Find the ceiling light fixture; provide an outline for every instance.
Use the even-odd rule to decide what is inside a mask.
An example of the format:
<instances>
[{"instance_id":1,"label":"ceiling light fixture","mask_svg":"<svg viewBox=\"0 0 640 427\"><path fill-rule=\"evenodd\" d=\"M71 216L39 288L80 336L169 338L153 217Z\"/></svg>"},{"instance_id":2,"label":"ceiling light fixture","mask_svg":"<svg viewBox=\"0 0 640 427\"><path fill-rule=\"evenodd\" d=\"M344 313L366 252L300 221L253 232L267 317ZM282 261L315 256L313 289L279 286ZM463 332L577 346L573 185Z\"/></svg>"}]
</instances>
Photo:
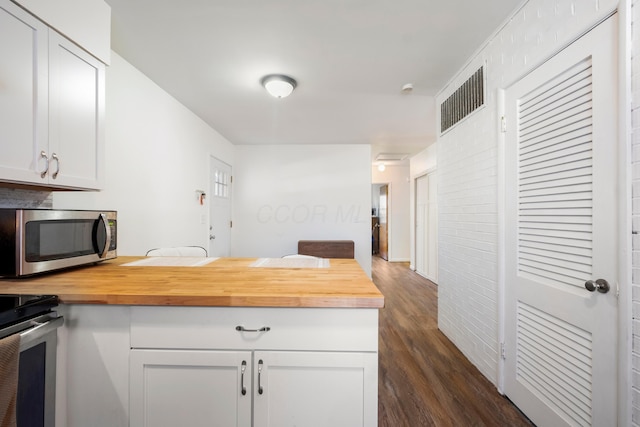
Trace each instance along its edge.
<instances>
[{"instance_id":1,"label":"ceiling light fixture","mask_svg":"<svg viewBox=\"0 0 640 427\"><path fill-rule=\"evenodd\" d=\"M412 83L408 83L402 86L402 93L404 94L408 94L412 92L413 90L413 85Z\"/></svg>"},{"instance_id":2,"label":"ceiling light fixture","mask_svg":"<svg viewBox=\"0 0 640 427\"><path fill-rule=\"evenodd\" d=\"M385 167L384 163L380 163L378 166L378 171L382 172L385 171L386 167Z\"/></svg>"},{"instance_id":3,"label":"ceiling light fixture","mask_svg":"<svg viewBox=\"0 0 640 427\"><path fill-rule=\"evenodd\" d=\"M289 96L297 86L296 80L288 76L279 74L273 74L264 76L261 80L261 83L269 93L273 96L277 98L283 98Z\"/></svg>"}]
</instances>

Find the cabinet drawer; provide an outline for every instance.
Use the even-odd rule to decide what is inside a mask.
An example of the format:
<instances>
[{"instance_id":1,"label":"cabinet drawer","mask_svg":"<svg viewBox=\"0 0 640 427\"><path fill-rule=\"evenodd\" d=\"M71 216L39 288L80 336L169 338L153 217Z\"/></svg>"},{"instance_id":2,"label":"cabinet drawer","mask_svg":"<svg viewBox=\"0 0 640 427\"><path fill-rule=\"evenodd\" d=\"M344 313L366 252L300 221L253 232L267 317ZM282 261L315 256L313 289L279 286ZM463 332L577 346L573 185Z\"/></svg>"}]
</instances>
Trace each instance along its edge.
<instances>
[{"instance_id":1,"label":"cabinet drawer","mask_svg":"<svg viewBox=\"0 0 640 427\"><path fill-rule=\"evenodd\" d=\"M147 307L135 306L131 312L131 348L209 349L290 350L340 351L361 351L378 352L378 309L294 308L197 307ZM237 327L253 330L266 328L270 330L260 332L238 331Z\"/></svg>"}]
</instances>

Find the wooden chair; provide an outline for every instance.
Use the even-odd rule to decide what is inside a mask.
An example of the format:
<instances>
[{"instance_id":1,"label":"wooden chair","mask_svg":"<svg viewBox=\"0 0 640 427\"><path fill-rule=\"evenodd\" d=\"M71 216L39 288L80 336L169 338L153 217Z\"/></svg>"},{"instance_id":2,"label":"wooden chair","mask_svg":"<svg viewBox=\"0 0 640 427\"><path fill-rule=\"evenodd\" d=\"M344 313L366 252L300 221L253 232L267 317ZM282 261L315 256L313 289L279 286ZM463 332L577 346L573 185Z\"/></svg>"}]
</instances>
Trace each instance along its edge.
<instances>
[{"instance_id":1,"label":"wooden chair","mask_svg":"<svg viewBox=\"0 0 640 427\"><path fill-rule=\"evenodd\" d=\"M326 258L354 258L354 242L351 240L300 240L298 243L298 254Z\"/></svg>"}]
</instances>

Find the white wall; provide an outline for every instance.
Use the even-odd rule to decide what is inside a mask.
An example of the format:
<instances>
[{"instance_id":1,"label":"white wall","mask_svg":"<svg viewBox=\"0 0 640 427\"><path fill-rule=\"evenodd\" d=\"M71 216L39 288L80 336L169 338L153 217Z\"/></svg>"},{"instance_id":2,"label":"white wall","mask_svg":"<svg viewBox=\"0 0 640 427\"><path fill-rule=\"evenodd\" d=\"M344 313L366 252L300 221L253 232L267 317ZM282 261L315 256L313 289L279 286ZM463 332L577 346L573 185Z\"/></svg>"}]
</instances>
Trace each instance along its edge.
<instances>
[{"instance_id":1,"label":"white wall","mask_svg":"<svg viewBox=\"0 0 640 427\"><path fill-rule=\"evenodd\" d=\"M411 241L410 244L410 268L414 270L416 261L415 256L415 244L416 240L415 229L415 225L416 221L415 216L415 180L422 175L436 171L437 163L437 144L432 144L424 150L410 158L409 170L410 172L410 221L409 219Z\"/></svg>"},{"instance_id":2,"label":"white wall","mask_svg":"<svg viewBox=\"0 0 640 427\"><path fill-rule=\"evenodd\" d=\"M377 215L379 214L379 210L380 202L379 197L380 189L383 184L372 184L371 189L372 204L371 205L372 209L375 209L375 211Z\"/></svg>"},{"instance_id":3,"label":"white wall","mask_svg":"<svg viewBox=\"0 0 640 427\"><path fill-rule=\"evenodd\" d=\"M410 258L411 245L410 224L410 190L409 165L387 165L385 171L379 171L376 166L371 167L372 183L377 184L389 184L388 209L388 260L391 262L408 262Z\"/></svg>"},{"instance_id":4,"label":"white wall","mask_svg":"<svg viewBox=\"0 0 640 427\"><path fill-rule=\"evenodd\" d=\"M427 148L420 152L410 158L410 175L413 177L417 177L422 175L435 169L437 165L437 144L430 144Z\"/></svg>"},{"instance_id":5,"label":"white wall","mask_svg":"<svg viewBox=\"0 0 640 427\"><path fill-rule=\"evenodd\" d=\"M640 1L634 0L631 2L632 8L632 39L631 43L632 51L631 73L632 107L631 115L632 135L631 139L632 147L631 157L632 167L632 265L632 324L630 328L632 332L632 379L631 383L632 407L632 418L633 426L640 426L640 83L640 61L640 19Z\"/></svg>"},{"instance_id":6,"label":"white wall","mask_svg":"<svg viewBox=\"0 0 640 427\"><path fill-rule=\"evenodd\" d=\"M196 200L196 189L209 190L209 155L213 154L227 163L233 164L233 146L219 134L113 51L112 61L106 72L106 112L105 189L100 192L54 192L53 208L100 209L113 209L118 211L118 255L144 255L148 249L161 246L197 245L208 247L208 202L202 207Z\"/></svg>"},{"instance_id":7,"label":"white wall","mask_svg":"<svg viewBox=\"0 0 640 427\"><path fill-rule=\"evenodd\" d=\"M371 276L371 237L370 233L371 211L371 154L369 145L286 145L252 146L236 146L233 187L234 218L233 222L231 255L242 257L276 257L296 253L298 240L319 240L328 239L353 240L355 244L355 257L367 274Z\"/></svg>"},{"instance_id":8,"label":"white wall","mask_svg":"<svg viewBox=\"0 0 640 427\"><path fill-rule=\"evenodd\" d=\"M497 180L498 126L496 93L498 88L505 88L602 19L616 7L617 0L603 0L596 2L561 0L530 0L491 38L441 92L437 97L437 106L445 99L480 66L486 63L486 102L484 107L438 138L437 145L439 190L439 327L479 369L489 379L496 385L498 374L499 355L498 324L498 243L497 214L498 184Z\"/></svg>"}]
</instances>

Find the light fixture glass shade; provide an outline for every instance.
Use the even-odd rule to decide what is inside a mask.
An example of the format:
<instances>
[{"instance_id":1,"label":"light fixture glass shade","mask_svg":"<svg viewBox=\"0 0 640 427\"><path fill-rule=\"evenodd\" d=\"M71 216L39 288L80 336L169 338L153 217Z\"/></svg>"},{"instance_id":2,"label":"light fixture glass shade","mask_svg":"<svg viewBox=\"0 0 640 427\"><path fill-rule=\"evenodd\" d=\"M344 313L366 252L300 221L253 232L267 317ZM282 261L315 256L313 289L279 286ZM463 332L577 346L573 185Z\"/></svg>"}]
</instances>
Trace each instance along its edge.
<instances>
[{"instance_id":1,"label":"light fixture glass shade","mask_svg":"<svg viewBox=\"0 0 640 427\"><path fill-rule=\"evenodd\" d=\"M297 85L297 82L293 78L284 75L272 74L273 75L268 75L262 78L261 82L269 94L277 98L283 98L289 96Z\"/></svg>"}]
</instances>

